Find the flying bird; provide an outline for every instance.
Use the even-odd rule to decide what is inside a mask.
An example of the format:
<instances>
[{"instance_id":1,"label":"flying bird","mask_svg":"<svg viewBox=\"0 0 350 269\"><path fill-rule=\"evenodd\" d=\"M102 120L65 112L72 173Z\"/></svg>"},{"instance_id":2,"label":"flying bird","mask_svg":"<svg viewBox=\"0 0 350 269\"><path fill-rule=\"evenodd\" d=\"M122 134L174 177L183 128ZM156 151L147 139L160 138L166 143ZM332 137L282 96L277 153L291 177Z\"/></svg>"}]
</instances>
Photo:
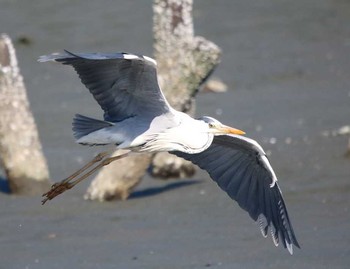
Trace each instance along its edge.
<instances>
[{"instance_id":1,"label":"flying bird","mask_svg":"<svg viewBox=\"0 0 350 269\"><path fill-rule=\"evenodd\" d=\"M134 153L167 151L192 162L208 172L210 176L219 186L224 191L246 211L254 221L258 222L262 234L265 238L270 233L275 245L282 244L292 255L294 246L300 248L293 229L281 191L277 182L277 178L263 149L255 140L245 137L243 131L228 126L211 117L206 116L196 119L171 107L160 89L157 79L157 65L155 60L147 56L125 53L102 54L98 53L81 53L77 54L65 51L65 53L41 56L38 61L42 62L53 61L72 66L78 74L82 82L93 96L104 112L104 120L99 120L77 114L73 120L73 133L77 143L85 145L116 145L117 149L124 149L128 152L117 156L110 156L108 151L100 153L90 162L69 177L53 185L49 191L44 194L43 204L65 191L71 188L103 166Z\"/></svg>"}]
</instances>

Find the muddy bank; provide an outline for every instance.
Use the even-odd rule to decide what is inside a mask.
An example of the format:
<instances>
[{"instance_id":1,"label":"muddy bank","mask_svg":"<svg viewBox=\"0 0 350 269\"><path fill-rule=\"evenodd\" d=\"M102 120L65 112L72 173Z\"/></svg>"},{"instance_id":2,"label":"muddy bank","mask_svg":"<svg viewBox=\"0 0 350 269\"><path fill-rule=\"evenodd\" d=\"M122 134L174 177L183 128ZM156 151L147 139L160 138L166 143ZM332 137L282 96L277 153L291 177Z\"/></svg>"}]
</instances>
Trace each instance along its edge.
<instances>
[{"instance_id":1,"label":"muddy bank","mask_svg":"<svg viewBox=\"0 0 350 269\"><path fill-rule=\"evenodd\" d=\"M0 194L0 268L318 268L347 268L350 262L349 251L350 162L344 156L348 139L346 135L325 135L325 131L332 131L349 124L350 102L349 58L350 52L350 4L346 1L282 1L263 0L258 2L246 1L220 1L215 5L210 1L195 1L195 31L222 46L224 54L223 61L216 73L228 86L228 92L220 94L204 94L198 97L198 114L212 115L224 122L246 131L249 136L259 141L270 154L271 161L277 173L295 230L302 247L291 256L281 248L275 248L271 240L262 238L256 224L210 180L204 172L200 172L190 181L158 181L147 177L129 201L102 204L84 201L82 197L89 182L83 183L45 206L40 206L40 197L18 197ZM71 69L57 65L41 65L35 62L38 56L65 48L74 51L123 51L138 52L150 55L152 51L151 14L150 1L106 1L96 3L92 1L82 3L33 1L22 3L18 1L2 1L0 12L0 29L15 38L24 35L30 37L30 45L17 44L19 59L53 179L58 180L69 174L92 156L98 149L75 145L71 133L71 117L77 112L93 116L100 115L99 109Z\"/></svg>"}]
</instances>

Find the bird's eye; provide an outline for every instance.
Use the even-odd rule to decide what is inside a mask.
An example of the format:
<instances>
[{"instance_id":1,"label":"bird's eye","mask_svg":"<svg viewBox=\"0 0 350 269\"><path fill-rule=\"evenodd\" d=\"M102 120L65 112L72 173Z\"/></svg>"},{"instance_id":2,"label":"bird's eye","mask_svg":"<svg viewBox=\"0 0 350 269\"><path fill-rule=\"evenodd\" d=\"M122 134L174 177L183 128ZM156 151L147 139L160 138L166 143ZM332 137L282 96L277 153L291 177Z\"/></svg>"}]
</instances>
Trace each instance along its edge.
<instances>
[{"instance_id":1,"label":"bird's eye","mask_svg":"<svg viewBox=\"0 0 350 269\"><path fill-rule=\"evenodd\" d=\"M210 123L208 123L209 127L210 128L214 128L214 124Z\"/></svg>"}]
</instances>

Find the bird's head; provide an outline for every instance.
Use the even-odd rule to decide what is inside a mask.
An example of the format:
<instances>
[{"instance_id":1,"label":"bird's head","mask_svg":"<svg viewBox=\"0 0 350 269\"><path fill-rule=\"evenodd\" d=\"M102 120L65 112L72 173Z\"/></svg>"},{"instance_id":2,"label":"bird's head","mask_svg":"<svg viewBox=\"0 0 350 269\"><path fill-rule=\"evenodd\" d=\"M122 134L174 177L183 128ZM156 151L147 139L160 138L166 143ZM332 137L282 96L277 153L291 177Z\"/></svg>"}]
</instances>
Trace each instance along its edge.
<instances>
[{"instance_id":1,"label":"bird's head","mask_svg":"<svg viewBox=\"0 0 350 269\"><path fill-rule=\"evenodd\" d=\"M211 117L205 116L204 116L199 119L205 122L208 126L209 133L211 133L215 135L224 135L229 134L244 135L245 133L244 131L234 128L227 126L223 124L217 120Z\"/></svg>"}]
</instances>

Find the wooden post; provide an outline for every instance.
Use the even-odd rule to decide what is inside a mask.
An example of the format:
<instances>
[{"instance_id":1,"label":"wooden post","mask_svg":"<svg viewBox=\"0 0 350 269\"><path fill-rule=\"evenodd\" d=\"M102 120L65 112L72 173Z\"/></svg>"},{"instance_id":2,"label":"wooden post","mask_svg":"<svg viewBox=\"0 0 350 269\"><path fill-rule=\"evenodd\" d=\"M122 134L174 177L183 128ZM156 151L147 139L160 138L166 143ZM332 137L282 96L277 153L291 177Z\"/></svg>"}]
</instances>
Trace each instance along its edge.
<instances>
[{"instance_id":1,"label":"wooden post","mask_svg":"<svg viewBox=\"0 0 350 269\"><path fill-rule=\"evenodd\" d=\"M154 21L153 28L155 44L154 43L155 55L158 65L159 82L162 89L169 102L175 109L194 115L195 107L195 102L194 98L200 87L212 72L219 62L221 51L216 45L202 37L195 37L194 33L192 15L192 0L181 1L175 0L156 0L154 3ZM168 153L164 152L156 154L152 164L151 175L158 177L186 177L191 176L195 173L193 164Z\"/></svg>"},{"instance_id":2,"label":"wooden post","mask_svg":"<svg viewBox=\"0 0 350 269\"><path fill-rule=\"evenodd\" d=\"M158 64L158 79L161 87L171 105L177 109L189 113L194 113L194 98L199 89L200 85L205 81L219 62L221 53L219 48L214 44L201 37L195 37L194 34L192 16L192 0L154 0L153 8L154 12L153 23L154 42L154 54ZM131 191L140 181L150 164L152 159L152 155L134 155L123 160L113 163L106 167L102 168L100 172L89 187L85 196L86 199L97 200L102 201L107 199L116 198L126 199L129 195ZM158 153L154 159L152 166L153 175L170 177L173 176L191 176L194 172L193 164L166 153Z\"/></svg>"},{"instance_id":3,"label":"wooden post","mask_svg":"<svg viewBox=\"0 0 350 269\"><path fill-rule=\"evenodd\" d=\"M50 187L48 168L42 150L35 122L30 109L25 87L18 66L14 48L10 38L4 34L0 36L0 136L0 156L2 165L4 168L9 184L12 193L21 194L39 194Z\"/></svg>"}]
</instances>

